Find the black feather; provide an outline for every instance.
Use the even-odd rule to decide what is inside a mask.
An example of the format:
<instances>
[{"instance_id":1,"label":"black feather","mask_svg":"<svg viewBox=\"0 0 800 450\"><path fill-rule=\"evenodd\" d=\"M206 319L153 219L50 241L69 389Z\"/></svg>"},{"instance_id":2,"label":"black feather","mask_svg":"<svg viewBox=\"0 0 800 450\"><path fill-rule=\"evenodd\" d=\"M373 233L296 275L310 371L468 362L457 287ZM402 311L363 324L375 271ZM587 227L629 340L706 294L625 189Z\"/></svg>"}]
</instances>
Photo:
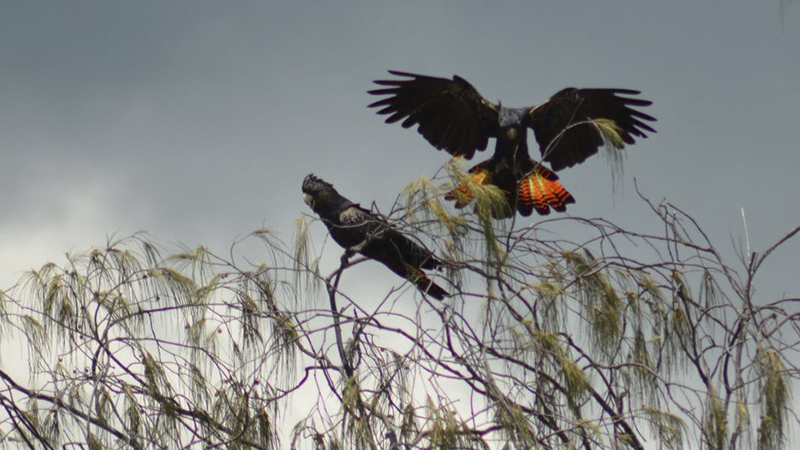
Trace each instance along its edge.
<instances>
[{"instance_id":1,"label":"black feather","mask_svg":"<svg viewBox=\"0 0 800 450\"><path fill-rule=\"evenodd\" d=\"M327 227L333 240L348 251L355 251L369 258L380 262L398 275L412 282L421 291L440 300L449 294L426 276L422 269L439 269L443 263L429 250L405 235L389 224L385 217L365 209L341 195L332 185L310 173L303 181L302 190L306 196L306 201Z\"/></svg>"},{"instance_id":2,"label":"black feather","mask_svg":"<svg viewBox=\"0 0 800 450\"><path fill-rule=\"evenodd\" d=\"M656 119L635 109L652 105L651 101L630 97L641 94L635 89L563 89L539 106L523 108L508 108L489 102L468 82L457 75L449 79L396 71L388 72L400 78L374 81L383 88L367 91L371 94L384 97L368 106L378 109L377 114L388 115L387 123L400 122L405 129L417 125L417 131L436 148L469 159L478 151L486 149L489 139L496 138L495 151L491 158L483 163L492 168L491 181L504 191L511 211L518 210L525 215L529 211L519 209L516 190L519 183L539 163L532 161L528 153L527 129L532 128L544 161L549 162L554 171L578 164L595 154L604 143L604 136L593 121L602 120L612 122L622 143L629 145L655 131L647 122Z\"/></svg>"}]
</instances>

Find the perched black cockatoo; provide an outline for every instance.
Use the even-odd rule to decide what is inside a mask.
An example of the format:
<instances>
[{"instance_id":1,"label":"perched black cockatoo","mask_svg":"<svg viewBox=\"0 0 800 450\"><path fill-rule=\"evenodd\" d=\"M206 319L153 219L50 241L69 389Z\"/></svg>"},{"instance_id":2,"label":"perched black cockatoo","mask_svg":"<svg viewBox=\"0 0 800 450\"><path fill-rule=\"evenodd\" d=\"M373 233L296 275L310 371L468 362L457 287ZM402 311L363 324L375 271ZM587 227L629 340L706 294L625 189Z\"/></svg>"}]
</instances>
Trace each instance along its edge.
<instances>
[{"instance_id":1,"label":"perched black cockatoo","mask_svg":"<svg viewBox=\"0 0 800 450\"><path fill-rule=\"evenodd\" d=\"M442 288L429 279L422 269L439 269L443 264L432 252L412 240L391 226L384 216L373 213L339 194L332 185L310 173L304 180L302 186L305 201L320 218L327 227L333 239L348 252L357 252L386 266L396 274L410 281L421 291L426 293L432 297L440 300L449 294Z\"/></svg>"},{"instance_id":2,"label":"perched black cockatoo","mask_svg":"<svg viewBox=\"0 0 800 450\"><path fill-rule=\"evenodd\" d=\"M418 124L418 132L435 147L451 154L471 159L477 151L485 150L490 138L497 139L493 157L469 169L473 183L495 185L505 193L510 209L498 218L512 217L515 210L528 217L534 208L539 214L548 214L551 207L561 212L575 199L561 185L553 172L578 164L595 154L605 142L619 149L635 142L634 137L646 138L645 131L656 132L645 122L656 120L632 107L646 107L653 102L631 97L641 92L627 89L563 89L538 106L521 108L509 108L491 102L482 97L472 85L459 76L448 79L395 71L389 71L396 79L373 81L383 87L367 93L385 97L368 106L380 109L377 114L388 115L387 124L401 121L404 129ZM550 163L551 170L529 157L527 144L527 128L532 128L544 161ZM461 208L470 202L473 196L466 182L446 195L447 199L456 200L456 207Z\"/></svg>"}]
</instances>

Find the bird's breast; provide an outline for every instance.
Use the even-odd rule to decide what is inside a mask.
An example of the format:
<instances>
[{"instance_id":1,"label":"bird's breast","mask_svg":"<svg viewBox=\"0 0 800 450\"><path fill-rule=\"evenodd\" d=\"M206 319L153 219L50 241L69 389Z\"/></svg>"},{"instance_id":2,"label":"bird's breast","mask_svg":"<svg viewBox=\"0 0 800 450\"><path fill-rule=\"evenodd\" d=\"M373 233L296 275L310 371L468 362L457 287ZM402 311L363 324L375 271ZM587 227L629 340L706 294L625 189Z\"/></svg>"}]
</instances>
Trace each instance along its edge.
<instances>
[{"instance_id":1,"label":"bird's breast","mask_svg":"<svg viewBox=\"0 0 800 450\"><path fill-rule=\"evenodd\" d=\"M514 141L518 138L519 133L516 127L510 127L506 129L506 136L508 140Z\"/></svg>"}]
</instances>

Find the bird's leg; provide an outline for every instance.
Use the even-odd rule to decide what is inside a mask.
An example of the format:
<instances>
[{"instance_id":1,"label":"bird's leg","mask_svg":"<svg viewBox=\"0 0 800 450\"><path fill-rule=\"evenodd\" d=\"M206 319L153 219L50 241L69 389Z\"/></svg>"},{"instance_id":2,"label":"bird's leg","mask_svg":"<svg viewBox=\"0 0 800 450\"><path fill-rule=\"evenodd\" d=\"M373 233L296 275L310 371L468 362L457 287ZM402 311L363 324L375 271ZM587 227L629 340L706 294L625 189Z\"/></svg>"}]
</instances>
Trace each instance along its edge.
<instances>
[{"instance_id":1,"label":"bird's leg","mask_svg":"<svg viewBox=\"0 0 800 450\"><path fill-rule=\"evenodd\" d=\"M346 268L349 264L349 258L354 254L347 249L346 249L344 253L342 255L340 259L341 269Z\"/></svg>"},{"instance_id":2,"label":"bird's leg","mask_svg":"<svg viewBox=\"0 0 800 450\"><path fill-rule=\"evenodd\" d=\"M340 259L341 265L343 269L349 265L349 259L364 248L366 241L363 242L354 246L346 248Z\"/></svg>"}]
</instances>

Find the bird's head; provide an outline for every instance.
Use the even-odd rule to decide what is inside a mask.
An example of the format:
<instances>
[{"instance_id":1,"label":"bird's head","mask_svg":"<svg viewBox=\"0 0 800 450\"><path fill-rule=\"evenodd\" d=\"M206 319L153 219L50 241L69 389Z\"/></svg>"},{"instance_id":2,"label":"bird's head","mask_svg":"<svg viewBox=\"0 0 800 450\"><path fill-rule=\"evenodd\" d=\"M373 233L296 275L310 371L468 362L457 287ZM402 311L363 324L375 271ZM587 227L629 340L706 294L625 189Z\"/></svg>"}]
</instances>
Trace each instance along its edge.
<instances>
[{"instance_id":1,"label":"bird's head","mask_svg":"<svg viewBox=\"0 0 800 450\"><path fill-rule=\"evenodd\" d=\"M343 199L331 184L317 177L313 174L309 174L305 178L302 185L302 189L304 202L312 208L315 212L319 213L324 209L338 204Z\"/></svg>"},{"instance_id":2,"label":"bird's head","mask_svg":"<svg viewBox=\"0 0 800 450\"><path fill-rule=\"evenodd\" d=\"M520 108L505 108L501 107L499 111L499 125L505 138L511 141L515 141L524 136L524 111Z\"/></svg>"}]
</instances>

